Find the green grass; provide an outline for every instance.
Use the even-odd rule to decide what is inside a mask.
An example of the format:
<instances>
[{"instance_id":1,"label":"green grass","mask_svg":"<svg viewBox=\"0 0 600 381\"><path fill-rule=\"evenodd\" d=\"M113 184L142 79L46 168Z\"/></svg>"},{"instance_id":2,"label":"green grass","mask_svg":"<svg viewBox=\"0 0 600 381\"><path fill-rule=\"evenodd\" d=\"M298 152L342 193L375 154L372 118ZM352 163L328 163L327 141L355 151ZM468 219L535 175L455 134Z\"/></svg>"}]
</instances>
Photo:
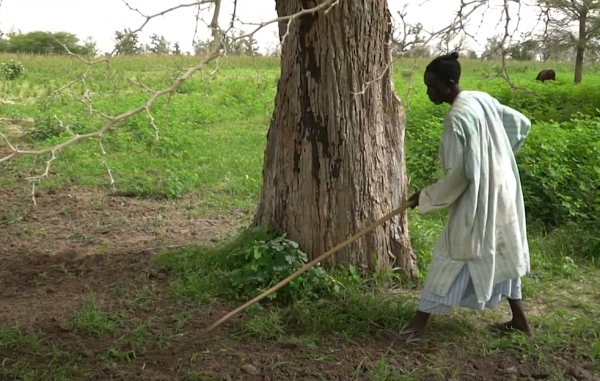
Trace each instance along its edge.
<instances>
[{"instance_id":1,"label":"green grass","mask_svg":"<svg viewBox=\"0 0 600 381\"><path fill-rule=\"evenodd\" d=\"M0 380L94 380L117 379L222 380L256 372L271 379L418 380L540 378L568 380L568 365L577 365L579 371L600 366L600 291L597 248L598 235L573 222L588 216L577 214L558 228L547 228L532 216L529 231L533 273L524 279L524 301L537 337L531 342L517 334L501 337L487 332L487 324L508 318L508 306L486 311L455 310L450 317L433 319L426 348L391 348L377 337L378 328L403 326L414 312L431 253L445 221L445 212L424 216L412 211L409 217L411 239L422 273L418 282L403 283L391 273L362 278L354 268L340 268L288 287L274 301L252 309L213 339L202 339L178 357L170 350L257 292L252 286L231 288L235 273L245 280L253 270L232 258L256 247L255 238L269 240L267 233L245 231L214 242L167 250L149 263L139 260L143 253L113 254L109 250L99 258L81 262L65 256L41 261L23 252L0 263L25 261L9 273L0 273L0 298L7 312L0 312ZM42 205L48 198L40 197L38 209L32 206L22 177L33 164L28 157L1 164L0 189L11 197L3 200L0 218L5 243L42 234L28 230L47 217L44 242L61 239L51 227L66 222L75 212L105 211L107 222L126 230L130 220L118 220L125 198L162 206L150 215L166 229L170 228L169 216L186 209L185 218L202 223L223 224L215 215L231 220L239 210L246 210L245 222L256 206L261 183L262 158L279 74L277 60L259 59L259 80L250 60L241 58L222 63L220 73L211 79L198 75L184 84L173 98L159 101L151 111L160 129L158 142L146 115L136 116L105 136L104 145L116 188L111 190L97 141L82 142L62 151L39 190L58 194L90 192L95 202L88 211L76 211L80 204ZM87 114L84 107L67 94L50 98L53 91L85 70L75 59L18 56L28 70L24 78L0 83L3 101L0 117L27 130L32 117L36 126L22 143L48 147L68 137L68 133L60 129L54 115L76 133L90 132L102 126L101 118ZM541 85L533 81L542 63L520 63L511 68L511 78L519 85L541 92L542 99L511 91L502 80L485 80L481 74L491 69L491 64L463 60L463 88L487 91L526 113L535 122L534 131L540 131L555 119L569 128L574 110L595 116L600 75L590 66L583 85L574 88L569 65L553 63L559 83ZM126 80L135 79L156 90L167 85L173 74L157 66L185 67L193 57L145 58L116 59L111 66L111 78L100 65L89 73L88 83L96 109L112 114L123 112L144 102L148 94ZM436 177L437 142L445 109L429 105L419 76L426 62L419 60L407 104L407 137L408 167L413 186L422 186ZM586 198L589 194L583 182L577 195L559 180L543 189L545 195ZM396 91L404 98L413 61L401 61L395 68ZM91 224L80 230L92 245L99 245ZM529 167L535 180L543 163L534 161ZM104 193L126 194L110 204ZM206 242L215 237L201 236L196 240ZM541 131L538 145L547 144ZM525 160L539 153L532 149ZM270 266L270 261L249 263ZM564 210L581 212L571 205Z\"/></svg>"}]
</instances>

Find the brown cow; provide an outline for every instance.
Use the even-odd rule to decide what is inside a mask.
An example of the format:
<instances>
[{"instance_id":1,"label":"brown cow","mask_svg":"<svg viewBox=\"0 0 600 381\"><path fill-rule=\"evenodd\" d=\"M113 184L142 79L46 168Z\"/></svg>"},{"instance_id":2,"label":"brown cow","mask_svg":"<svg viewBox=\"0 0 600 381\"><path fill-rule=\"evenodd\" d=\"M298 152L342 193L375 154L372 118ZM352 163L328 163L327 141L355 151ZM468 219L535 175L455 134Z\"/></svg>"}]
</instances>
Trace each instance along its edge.
<instances>
[{"instance_id":1,"label":"brown cow","mask_svg":"<svg viewBox=\"0 0 600 381\"><path fill-rule=\"evenodd\" d=\"M555 81L556 79L556 74L554 70L552 69L546 69L548 70L543 70L539 72L536 78L536 81L539 81L544 82L548 80L552 80Z\"/></svg>"}]
</instances>

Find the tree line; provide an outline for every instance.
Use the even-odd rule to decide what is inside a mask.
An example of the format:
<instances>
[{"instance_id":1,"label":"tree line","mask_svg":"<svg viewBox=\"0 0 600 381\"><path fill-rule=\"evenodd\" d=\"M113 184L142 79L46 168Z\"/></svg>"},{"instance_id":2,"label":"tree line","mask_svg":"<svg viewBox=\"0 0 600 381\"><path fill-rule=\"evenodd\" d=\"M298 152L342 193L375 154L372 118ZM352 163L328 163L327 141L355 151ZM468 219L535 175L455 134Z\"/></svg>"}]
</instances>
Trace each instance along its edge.
<instances>
[{"instance_id":1,"label":"tree line","mask_svg":"<svg viewBox=\"0 0 600 381\"><path fill-rule=\"evenodd\" d=\"M45 31L36 31L25 33L20 32L0 33L0 53L12 53L50 55L63 55L71 53L87 56L96 56L100 53L97 44L91 36L82 41L74 34L62 31L54 33ZM178 42L172 43L163 36L156 34L151 35L149 44L140 43L138 33L133 33L128 29L115 32L115 55L178 55L203 54L208 48L210 41L196 40L193 44L193 52L182 52ZM223 53L229 55L260 55L257 40L251 37L239 37L235 35L223 35Z\"/></svg>"}]
</instances>

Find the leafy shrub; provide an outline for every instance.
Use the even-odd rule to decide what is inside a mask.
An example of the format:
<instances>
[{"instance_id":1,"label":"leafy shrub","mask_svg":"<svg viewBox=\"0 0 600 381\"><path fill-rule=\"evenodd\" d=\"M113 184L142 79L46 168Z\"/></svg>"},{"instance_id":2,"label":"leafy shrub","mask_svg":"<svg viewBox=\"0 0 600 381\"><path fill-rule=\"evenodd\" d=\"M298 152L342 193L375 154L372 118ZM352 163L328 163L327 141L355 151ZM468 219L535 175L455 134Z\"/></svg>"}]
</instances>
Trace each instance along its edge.
<instances>
[{"instance_id":1,"label":"leafy shrub","mask_svg":"<svg viewBox=\"0 0 600 381\"><path fill-rule=\"evenodd\" d=\"M561 122L568 122L575 116L579 114L583 114L594 117L599 117L600 113L598 109L598 99L600 99L600 86L574 86L570 83L564 83L548 82L543 84L536 84L529 86L533 92L519 91L514 91L507 87L499 87L490 92L493 95L502 103L510 107L517 109L529 117L534 124L552 121Z\"/></svg>"},{"instance_id":2,"label":"leafy shrub","mask_svg":"<svg viewBox=\"0 0 600 381\"><path fill-rule=\"evenodd\" d=\"M6 80L13 80L22 76L25 72L25 68L21 62L15 61L11 59L7 62L1 64L1 70Z\"/></svg>"},{"instance_id":3,"label":"leafy shrub","mask_svg":"<svg viewBox=\"0 0 600 381\"><path fill-rule=\"evenodd\" d=\"M545 224L554 226L564 224L570 221L576 221L583 225L600 220L600 119L581 116L568 123L546 123L534 125L526 143L517 155L517 160L520 170L526 207L528 216Z\"/></svg>"},{"instance_id":4,"label":"leafy shrub","mask_svg":"<svg viewBox=\"0 0 600 381\"><path fill-rule=\"evenodd\" d=\"M237 248L228 253L223 262L233 269L226 278L227 287L240 297L249 299L257 296L295 272L308 262L308 256L300 250L297 243L282 236L274 236L270 240L256 239L250 245ZM286 303L301 299L316 297L326 288L330 278L320 264L311 268L293 280L283 288L266 297L271 300Z\"/></svg>"},{"instance_id":5,"label":"leafy shrub","mask_svg":"<svg viewBox=\"0 0 600 381\"><path fill-rule=\"evenodd\" d=\"M443 118L431 118L423 119L417 123L410 125L413 118L409 119L406 134L406 153L407 171L410 178L410 183L417 188L421 188L435 182L441 172L439 165L438 154L443 122Z\"/></svg>"},{"instance_id":6,"label":"leafy shrub","mask_svg":"<svg viewBox=\"0 0 600 381\"><path fill-rule=\"evenodd\" d=\"M161 255L156 262L159 267L179 274L178 279L171 286L175 294L195 299L217 297L240 300L248 300L257 296L295 272L307 262L307 255L299 249L298 244L286 238L259 228L245 230L234 239L226 241L215 247L197 247L189 251ZM311 268L271 295L266 299L278 303L289 303L319 296L330 291L336 292L339 288L339 282L326 273L319 264ZM261 308L257 303L254 308Z\"/></svg>"}]
</instances>

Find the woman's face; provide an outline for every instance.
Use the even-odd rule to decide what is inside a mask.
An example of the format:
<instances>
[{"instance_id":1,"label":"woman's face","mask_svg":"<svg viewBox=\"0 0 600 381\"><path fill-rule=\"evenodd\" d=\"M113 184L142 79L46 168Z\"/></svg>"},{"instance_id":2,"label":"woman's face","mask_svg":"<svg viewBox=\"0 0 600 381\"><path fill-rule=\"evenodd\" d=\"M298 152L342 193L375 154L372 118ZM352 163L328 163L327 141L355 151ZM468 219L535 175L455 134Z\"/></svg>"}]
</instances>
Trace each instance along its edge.
<instances>
[{"instance_id":1,"label":"woman's face","mask_svg":"<svg viewBox=\"0 0 600 381\"><path fill-rule=\"evenodd\" d=\"M424 82L427 87L427 94L429 98L434 104L439 105L443 103L448 99L451 89L447 82L441 80L434 74L430 72L425 72L424 78Z\"/></svg>"}]
</instances>

